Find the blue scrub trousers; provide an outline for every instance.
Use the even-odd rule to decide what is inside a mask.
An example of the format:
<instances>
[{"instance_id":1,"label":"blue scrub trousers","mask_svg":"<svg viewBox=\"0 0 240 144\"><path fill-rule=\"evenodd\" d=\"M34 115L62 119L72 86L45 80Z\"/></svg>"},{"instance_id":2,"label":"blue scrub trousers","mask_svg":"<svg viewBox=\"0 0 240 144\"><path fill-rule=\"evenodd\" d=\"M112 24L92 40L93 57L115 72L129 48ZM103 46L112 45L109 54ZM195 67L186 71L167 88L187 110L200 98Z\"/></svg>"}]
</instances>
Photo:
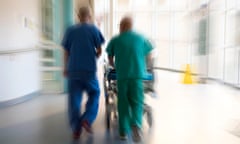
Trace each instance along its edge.
<instances>
[{"instance_id":1,"label":"blue scrub trousers","mask_svg":"<svg viewBox=\"0 0 240 144\"><path fill-rule=\"evenodd\" d=\"M86 75L82 75L81 77L75 78L69 78L68 81L68 88L69 92L68 101L68 108L70 125L73 131L77 131L81 130L81 123L83 120L87 120L91 126L92 124L96 118L98 111L99 104L100 90L98 82L96 75L92 76ZM81 112L81 106L83 94L84 91L86 91L88 96L88 99L86 105L85 112Z\"/></svg>"}]
</instances>

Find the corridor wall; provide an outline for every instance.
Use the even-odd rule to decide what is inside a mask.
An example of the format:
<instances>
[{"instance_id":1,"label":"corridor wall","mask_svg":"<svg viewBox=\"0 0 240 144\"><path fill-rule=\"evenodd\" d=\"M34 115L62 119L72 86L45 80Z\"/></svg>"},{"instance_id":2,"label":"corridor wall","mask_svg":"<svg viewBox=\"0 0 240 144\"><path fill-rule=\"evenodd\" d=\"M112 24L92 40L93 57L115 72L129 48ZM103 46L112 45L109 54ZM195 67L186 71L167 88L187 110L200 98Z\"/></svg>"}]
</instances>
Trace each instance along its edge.
<instances>
[{"instance_id":1,"label":"corridor wall","mask_svg":"<svg viewBox=\"0 0 240 144\"><path fill-rule=\"evenodd\" d=\"M40 0L0 0L0 7L1 11L0 16L0 76L0 104L6 102L13 100L32 96L39 92L40 88L39 59L39 52L36 47L40 37L40 27L41 29L40 20L40 9L41 4Z\"/></svg>"}]
</instances>

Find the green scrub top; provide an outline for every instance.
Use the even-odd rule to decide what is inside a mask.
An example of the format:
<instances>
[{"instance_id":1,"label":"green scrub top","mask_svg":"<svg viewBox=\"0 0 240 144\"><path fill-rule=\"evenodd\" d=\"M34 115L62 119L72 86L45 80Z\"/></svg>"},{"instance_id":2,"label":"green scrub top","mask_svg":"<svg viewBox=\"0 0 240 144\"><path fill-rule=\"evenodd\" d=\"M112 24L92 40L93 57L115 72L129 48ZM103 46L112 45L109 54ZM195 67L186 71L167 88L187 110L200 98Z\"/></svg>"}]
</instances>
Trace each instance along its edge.
<instances>
[{"instance_id":1,"label":"green scrub top","mask_svg":"<svg viewBox=\"0 0 240 144\"><path fill-rule=\"evenodd\" d=\"M117 78L118 80L131 79L143 79L146 74L146 57L150 52L153 48L152 44L146 39L141 35L135 32L131 31L127 31L127 32L122 33L115 37L111 39L108 45L106 50L108 54L108 56L114 56L115 58L115 66L117 73Z\"/></svg>"}]
</instances>

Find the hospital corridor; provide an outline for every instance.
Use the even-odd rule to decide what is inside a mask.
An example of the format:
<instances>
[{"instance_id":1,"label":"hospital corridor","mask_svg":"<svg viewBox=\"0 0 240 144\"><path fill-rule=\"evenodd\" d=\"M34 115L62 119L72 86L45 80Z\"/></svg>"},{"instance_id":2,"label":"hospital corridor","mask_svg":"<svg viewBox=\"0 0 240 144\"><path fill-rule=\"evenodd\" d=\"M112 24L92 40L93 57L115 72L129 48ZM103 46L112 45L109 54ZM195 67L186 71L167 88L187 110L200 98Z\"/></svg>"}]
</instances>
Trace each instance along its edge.
<instances>
[{"instance_id":1,"label":"hospital corridor","mask_svg":"<svg viewBox=\"0 0 240 144\"><path fill-rule=\"evenodd\" d=\"M0 144L139 144L240 144L240 13L240 0L235 0L0 0L0 7L0 130ZM69 87L70 75L64 76L65 65L64 60L66 53L66 49L63 45L67 29L71 26L81 24L80 11L81 7L87 7L91 12L90 23L96 27L104 37L105 41L102 45L102 54L96 60L96 75L100 90L99 105L96 119L91 126L93 134L81 129L80 139L73 139L74 134L69 123L69 100L70 94ZM133 132L127 133L126 138L121 140L119 130L119 101L118 92L120 79L112 79L109 75L112 70L108 48L112 39L121 34L122 19L126 16L131 16L133 23L133 29L147 39L153 48L151 52L151 68L148 67L148 60L146 64L150 78L143 79L144 102L141 133L142 139L139 143L134 140ZM87 102L89 95L87 88L82 97L81 112L89 108ZM91 74L81 73L75 73L79 77L87 77ZM127 44L134 40L128 39ZM115 75L119 76L118 68ZM127 61L130 57L124 56ZM80 60L75 63L84 63Z\"/></svg>"}]
</instances>

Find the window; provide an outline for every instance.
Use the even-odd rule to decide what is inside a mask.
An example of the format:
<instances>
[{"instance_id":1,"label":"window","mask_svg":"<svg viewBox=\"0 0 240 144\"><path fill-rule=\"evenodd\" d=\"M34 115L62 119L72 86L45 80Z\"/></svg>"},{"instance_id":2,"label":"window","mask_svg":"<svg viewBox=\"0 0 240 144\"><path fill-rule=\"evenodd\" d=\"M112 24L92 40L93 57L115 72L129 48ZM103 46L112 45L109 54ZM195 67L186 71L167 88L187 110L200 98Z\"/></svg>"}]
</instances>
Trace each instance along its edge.
<instances>
[{"instance_id":1,"label":"window","mask_svg":"<svg viewBox=\"0 0 240 144\"><path fill-rule=\"evenodd\" d=\"M156 0L156 10L159 11L169 11L170 9L170 0Z\"/></svg>"},{"instance_id":2,"label":"window","mask_svg":"<svg viewBox=\"0 0 240 144\"><path fill-rule=\"evenodd\" d=\"M236 20L236 15L235 11L231 11L227 13L226 26L226 36L225 34L226 40L226 45L227 47L231 47L235 45L236 43L236 38L235 40L236 34L236 30L237 28L236 23L237 25Z\"/></svg>"},{"instance_id":3,"label":"window","mask_svg":"<svg viewBox=\"0 0 240 144\"><path fill-rule=\"evenodd\" d=\"M211 14L210 12L209 23L209 45L210 49L214 50L215 49L223 48L224 47L225 35L225 13L223 12L212 12Z\"/></svg>"},{"instance_id":4,"label":"window","mask_svg":"<svg viewBox=\"0 0 240 144\"><path fill-rule=\"evenodd\" d=\"M125 14L130 13L135 17L135 28L139 31L143 33L150 39L154 41L157 51L156 66L158 67L171 68L179 70L183 70L183 65L190 63L196 65L193 67L198 67L198 61L202 55L208 55L208 61L206 61L206 65L208 65L208 76L214 78L226 80L226 82L237 84L238 74L240 75L240 64L239 60L240 50L237 45L240 45L240 28L236 27L240 24L240 0L216 0L212 1L204 0L116 0L112 7L114 12L112 20L113 34L119 33L118 26L120 20ZM204 52L199 48L204 47Z\"/></svg>"},{"instance_id":5,"label":"window","mask_svg":"<svg viewBox=\"0 0 240 144\"><path fill-rule=\"evenodd\" d=\"M117 0L116 5L116 11L123 12L125 12L131 10L131 3L130 2L132 1L128 0Z\"/></svg>"},{"instance_id":6,"label":"window","mask_svg":"<svg viewBox=\"0 0 240 144\"><path fill-rule=\"evenodd\" d=\"M151 38L152 36L152 13L148 13L142 12L143 13L138 12L140 13L136 13L134 19L135 17L135 24L134 24L136 29L142 33L146 35L147 35L148 38Z\"/></svg>"},{"instance_id":7,"label":"window","mask_svg":"<svg viewBox=\"0 0 240 144\"><path fill-rule=\"evenodd\" d=\"M161 13L157 14L157 16L155 22L156 23L155 30L154 30L156 34L155 33L155 38L158 40L165 41L169 41L170 39L170 14L165 12L166 13Z\"/></svg>"},{"instance_id":8,"label":"window","mask_svg":"<svg viewBox=\"0 0 240 144\"><path fill-rule=\"evenodd\" d=\"M53 39L53 4L52 0L42 0L42 28L43 34L46 39L51 40Z\"/></svg>"},{"instance_id":9,"label":"window","mask_svg":"<svg viewBox=\"0 0 240 144\"><path fill-rule=\"evenodd\" d=\"M225 10L226 2L226 0L216 0L218 1L214 1L210 2L210 11L221 11Z\"/></svg>"},{"instance_id":10,"label":"window","mask_svg":"<svg viewBox=\"0 0 240 144\"><path fill-rule=\"evenodd\" d=\"M188 10L188 0L172 0L172 9L176 11L184 11Z\"/></svg>"},{"instance_id":11,"label":"window","mask_svg":"<svg viewBox=\"0 0 240 144\"><path fill-rule=\"evenodd\" d=\"M238 65L238 53L236 53L236 49L234 48L229 48L225 50L225 65L224 72L225 70L224 75L225 73L224 78L224 80L229 83L236 84L238 83L238 75L237 71Z\"/></svg>"}]
</instances>

